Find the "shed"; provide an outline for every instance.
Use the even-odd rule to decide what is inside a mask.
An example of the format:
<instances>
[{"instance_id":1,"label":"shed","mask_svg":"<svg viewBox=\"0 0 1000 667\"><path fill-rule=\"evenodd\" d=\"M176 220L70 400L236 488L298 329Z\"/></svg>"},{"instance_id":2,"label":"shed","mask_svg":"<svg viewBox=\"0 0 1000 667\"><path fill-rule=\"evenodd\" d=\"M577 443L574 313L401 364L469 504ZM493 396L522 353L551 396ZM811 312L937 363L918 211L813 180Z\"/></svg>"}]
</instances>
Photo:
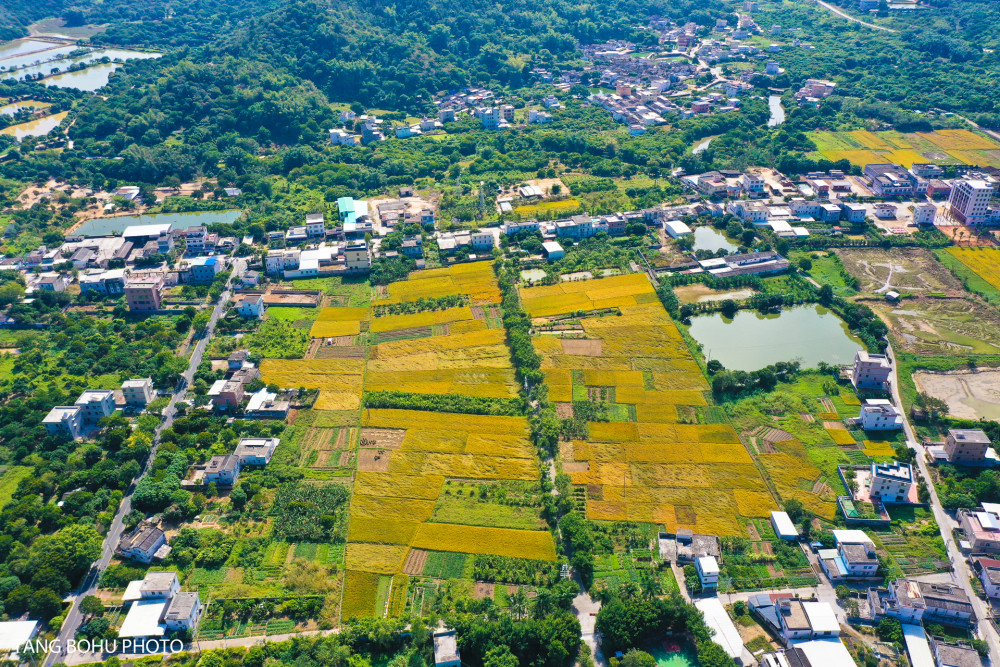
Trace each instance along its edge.
<instances>
[{"instance_id":1,"label":"shed","mask_svg":"<svg viewBox=\"0 0 1000 667\"><path fill-rule=\"evenodd\" d=\"M692 235L692 230L688 225L678 220L664 221L664 230L673 238L678 238L683 236Z\"/></svg>"},{"instance_id":2,"label":"shed","mask_svg":"<svg viewBox=\"0 0 1000 667\"><path fill-rule=\"evenodd\" d=\"M799 532L786 512L782 511L771 511L771 522L778 537L784 540L797 540L799 536Z\"/></svg>"},{"instance_id":3,"label":"shed","mask_svg":"<svg viewBox=\"0 0 1000 667\"><path fill-rule=\"evenodd\" d=\"M695 601L695 605L704 615L705 621L709 628L714 631L712 640L721 646L727 655L743 664L750 664L743 660L745 652L750 657L744 646L740 633L723 606L722 602L716 596Z\"/></svg>"},{"instance_id":4,"label":"shed","mask_svg":"<svg viewBox=\"0 0 1000 667\"><path fill-rule=\"evenodd\" d=\"M547 258L551 261L562 259L565 254L563 248L558 242L552 241L543 242L543 252Z\"/></svg>"},{"instance_id":5,"label":"shed","mask_svg":"<svg viewBox=\"0 0 1000 667\"><path fill-rule=\"evenodd\" d=\"M911 663L913 667L935 667L935 662L928 642L924 631L921 626L913 624L902 624L902 628L907 651L909 655Z\"/></svg>"}]
</instances>

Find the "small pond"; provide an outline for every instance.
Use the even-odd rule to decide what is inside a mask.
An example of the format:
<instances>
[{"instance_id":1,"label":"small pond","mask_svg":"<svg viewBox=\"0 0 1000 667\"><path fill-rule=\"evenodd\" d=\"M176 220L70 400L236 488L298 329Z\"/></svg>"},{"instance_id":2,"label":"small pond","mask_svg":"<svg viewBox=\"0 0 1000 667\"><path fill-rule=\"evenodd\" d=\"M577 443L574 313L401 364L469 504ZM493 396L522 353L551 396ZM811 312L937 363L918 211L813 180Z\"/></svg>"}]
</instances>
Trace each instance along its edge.
<instances>
[{"instance_id":1,"label":"small pond","mask_svg":"<svg viewBox=\"0 0 1000 667\"><path fill-rule=\"evenodd\" d=\"M123 232L126 227L134 225L164 224L169 223L175 229L186 229L190 227L220 223L234 223L240 216L243 211L235 210L221 211L168 213L145 215L122 215L88 220L75 230L72 234L87 237L106 236Z\"/></svg>"},{"instance_id":2,"label":"small pond","mask_svg":"<svg viewBox=\"0 0 1000 667\"><path fill-rule=\"evenodd\" d=\"M852 362L856 352L865 346L851 334L847 325L834 313L818 305L813 304L793 307L776 314L763 315L754 310L740 310L732 320L719 313L693 317L689 333L701 345L707 358L719 360L727 369L753 371L780 361L800 361L803 368L816 368L821 361L831 364L847 364Z\"/></svg>"},{"instance_id":3,"label":"small pond","mask_svg":"<svg viewBox=\"0 0 1000 667\"><path fill-rule=\"evenodd\" d=\"M51 115L43 118L9 126L0 131L0 134L8 135L12 136L19 141L24 137L33 136L45 136L59 125L68 115L68 110L57 114Z\"/></svg>"},{"instance_id":4,"label":"small pond","mask_svg":"<svg viewBox=\"0 0 1000 667\"><path fill-rule=\"evenodd\" d=\"M729 241L721 231L717 230L710 226L699 226L693 231L694 244L693 248L695 251L700 250L706 250L714 253L723 248L729 252L734 252L738 249L737 245Z\"/></svg>"},{"instance_id":5,"label":"small pond","mask_svg":"<svg viewBox=\"0 0 1000 667\"><path fill-rule=\"evenodd\" d=\"M782 104L782 99L780 95L773 95L768 98L769 109L771 114L767 124L772 127L782 124L786 119L786 113Z\"/></svg>"}]
</instances>

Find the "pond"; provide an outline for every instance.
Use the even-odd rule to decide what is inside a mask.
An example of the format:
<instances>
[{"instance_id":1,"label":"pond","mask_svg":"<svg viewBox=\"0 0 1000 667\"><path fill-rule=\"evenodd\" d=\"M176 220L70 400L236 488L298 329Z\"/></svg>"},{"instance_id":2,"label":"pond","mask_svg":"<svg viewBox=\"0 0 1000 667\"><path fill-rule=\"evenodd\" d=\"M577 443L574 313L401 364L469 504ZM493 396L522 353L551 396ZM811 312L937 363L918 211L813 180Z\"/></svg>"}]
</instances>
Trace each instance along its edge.
<instances>
[{"instance_id":1,"label":"pond","mask_svg":"<svg viewBox=\"0 0 1000 667\"><path fill-rule=\"evenodd\" d=\"M706 250L714 253L723 248L729 252L735 252L739 247L727 239L723 233L709 226L699 226L693 231L694 244L693 248L695 251L700 250Z\"/></svg>"},{"instance_id":2,"label":"pond","mask_svg":"<svg viewBox=\"0 0 1000 667\"><path fill-rule=\"evenodd\" d=\"M661 644L650 647L647 650L655 660L657 667L697 667L699 664L696 657L696 653L693 648L686 644L678 644L672 641L668 642L666 641Z\"/></svg>"},{"instance_id":3,"label":"pond","mask_svg":"<svg viewBox=\"0 0 1000 667\"><path fill-rule=\"evenodd\" d=\"M93 92L107 85L111 74L122 65L115 63L103 63L80 70L55 75L44 80L46 86L77 89L82 91Z\"/></svg>"},{"instance_id":4,"label":"pond","mask_svg":"<svg viewBox=\"0 0 1000 667\"><path fill-rule=\"evenodd\" d=\"M106 57L113 61L117 60L122 61L141 59L161 58L160 54L118 49L97 49L85 55L69 58L63 58L33 66L23 68L11 73L11 77L21 80L28 76L34 77L38 75L49 76L55 68L66 75L95 70L85 80L89 82L93 77L94 82L99 80L93 76L105 70L108 75L116 68L111 67L104 70L97 70L96 67L74 72L66 72L72 66L96 62ZM66 76L62 81L73 81L72 77ZM55 77L45 81L49 85ZM77 87L68 85L61 85L58 87ZM103 83L107 82L106 76ZM82 89L90 90L90 87Z\"/></svg>"},{"instance_id":5,"label":"pond","mask_svg":"<svg viewBox=\"0 0 1000 667\"><path fill-rule=\"evenodd\" d=\"M26 109L43 109L52 105L47 102L39 102L31 100L26 100L24 101L11 103L0 107L0 115L14 115L19 111Z\"/></svg>"},{"instance_id":6,"label":"pond","mask_svg":"<svg viewBox=\"0 0 1000 667\"><path fill-rule=\"evenodd\" d=\"M786 118L786 113L782 105L781 96L777 95L771 95L768 99L768 103L771 115L767 124L772 127L782 124Z\"/></svg>"},{"instance_id":7,"label":"pond","mask_svg":"<svg viewBox=\"0 0 1000 667\"><path fill-rule=\"evenodd\" d=\"M689 333L702 347L707 358L719 360L727 369L753 371L778 362L799 360L803 368L816 368L821 361L831 364L847 364L852 362L856 352L864 347L860 340L853 336L845 322L828 309L814 304L793 307L776 314L763 315L753 310L740 310L733 319L726 318L720 313L693 317Z\"/></svg>"},{"instance_id":8,"label":"pond","mask_svg":"<svg viewBox=\"0 0 1000 667\"><path fill-rule=\"evenodd\" d=\"M239 210L220 211L169 213L145 215L123 215L101 218L97 218L86 221L71 234L88 237L105 236L121 233L126 227L134 225L163 224L171 224L174 229L186 229L190 227L219 223L234 223L243 212Z\"/></svg>"},{"instance_id":9,"label":"pond","mask_svg":"<svg viewBox=\"0 0 1000 667\"><path fill-rule=\"evenodd\" d=\"M57 114L52 115L20 124L9 126L0 131L0 135L8 135L12 136L19 141L24 137L33 136L45 136L59 125L68 114L68 110Z\"/></svg>"},{"instance_id":10,"label":"pond","mask_svg":"<svg viewBox=\"0 0 1000 667\"><path fill-rule=\"evenodd\" d=\"M709 137L704 139L693 147L692 153L696 155L701 153L705 151L709 146L711 142L714 137Z\"/></svg>"},{"instance_id":11,"label":"pond","mask_svg":"<svg viewBox=\"0 0 1000 667\"><path fill-rule=\"evenodd\" d=\"M13 74L12 70L59 59L78 49L75 45L70 45L53 48L49 48L43 51L32 52L0 60L0 67ZM0 78L9 78L7 73L3 73Z\"/></svg>"}]
</instances>

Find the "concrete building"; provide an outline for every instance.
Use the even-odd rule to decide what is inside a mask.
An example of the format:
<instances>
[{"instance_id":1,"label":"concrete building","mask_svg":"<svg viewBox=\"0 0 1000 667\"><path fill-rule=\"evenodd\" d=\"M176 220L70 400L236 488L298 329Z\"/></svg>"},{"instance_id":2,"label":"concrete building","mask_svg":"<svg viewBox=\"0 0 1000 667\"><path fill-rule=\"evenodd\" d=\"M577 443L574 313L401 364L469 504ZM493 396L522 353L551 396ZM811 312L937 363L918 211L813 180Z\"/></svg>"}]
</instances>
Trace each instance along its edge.
<instances>
[{"instance_id":1,"label":"concrete building","mask_svg":"<svg viewBox=\"0 0 1000 667\"><path fill-rule=\"evenodd\" d=\"M1000 560L985 558L980 558L975 563L975 567L987 598L1000 598Z\"/></svg>"},{"instance_id":2,"label":"concrete building","mask_svg":"<svg viewBox=\"0 0 1000 667\"><path fill-rule=\"evenodd\" d=\"M163 274L145 274L130 277L126 282L124 290L128 307L131 312L153 311L160 310L162 305L162 294L164 286L164 279Z\"/></svg>"},{"instance_id":3,"label":"concrete building","mask_svg":"<svg viewBox=\"0 0 1000 667\"><path fill-rule=\"evenodd\" d=\"M982 430L974 429L950 429L945 441L944 448L948 461L954 463L967 463L976 464L985 461L988 450L992 443Z\"/></svg>"},{"instance_id":4,"label":"concrete building","mask_svg":"<svg viewBox=\"0 0 1000 667\"><path fill-rule=\"evenodd\" d=\"M884 399L867 399L860 409L858 421L862 428L867 431L899 430L903 428L903 415L901 410L893 405L891 401Z\"/></svg>"},{"instance_id":5,"label":"concrete building","mask_svg":"<svg viewBox=\"0 0 1000 667\"><path fill-rule=\"evenodd\" d=\"M695 565L698 576L703 589L713 590L717 589L720 570L718 562L714 556L707 555L696 558Z\"/></svg>"},{"instance_id":6,"label":"concrete building","mask_svg":"<svg viewBox=\"0 0 1000 667\"><path fill-rule=\"evenodd\" d=\"M348 271L359 272L369 271L371 267L371 254L367 241L362 240L348 243L345 249L345 255L346 267Z\"/></svg>"},{"instance_id":7,"label":"concrete building","mask_svg":"<svg viewBox=\"0 0 1000 667\"><path fill-rule=\"evenodd\" d=\"M306 214L306 232L309 237L325 237L326 233L324 216L321 212L314 214Z\"/></svg>"},{"instance_id":8,"label":"concrete building","mask_svg":"<svg viewBox=\"0 0 1000 667\"><path fill-rule=\"evenodd\" d=\"M209 388L208 395L216 409L223 410L227 410L234 409L242 403L245 397L244 383L224 380L218 380Z\"/></svg>"},{"instance_id":9,"label":"concrete building","mask_svg":"<svg viewBox=\"0 0 1000 667\"><path fill-rule=\"evenodd\" d=\"M870 589L868 593L869 605L875 617L888 616L900 619L904 623L938 622L951 625L966 626L975 619L975 611L966 594L959 586L950 584L935 584L906 579L899 579L890 583L887 590Z\"/></svg>"},{"instance_id":10,"label":"concrete building","mask_svg":"<svg viewBox=\"0 0 1000 667\"><path fill-rule=\"evenodd\" d=\"M693 234L691 228L683 222L678 220L671 220L663 223L664 229L671 238L678 238L682 236L689 236Z\"/></svg>"},{"instance_id":11,"label":"concrete building","mask_svg":"<svg viewBox=\"0 0 1000 667\"><path fill-rule=\"evenodd\" d=\"M219 487L231 487L236 483L242 467L240 457L233 455L218 455L211 458L205 468L203 480L205 485L214 483Z\"/></svg>"},{"instance_id":12,"label":"concrete building","mask_svg":"<svg viewBox=\"0 0 1000 667\"><path fill-rule=\"evenodd\" d=\"M840 639L821 639L795 643L786 649L762 654L760 658L760 667L857 667L854 659L848 649Z\"/></svg>"},{"instance_id":13,"label":"concrete building","mask_svg":"<svg viewBox=\"0 0 1000 667\"><path fill-rule=\"evenodd\" d=\"M915 481L912 468L909 464L894 461L885 463L871 463L870 496L879 498L884 503L903 503L908 502L908 497Z\"/></svg>"},{"instance_id":14,"label":"concrete building","mask_svg":"<svg viewBox=\"0 0 1000 667\"><path fill-rule=\"evenodd\" d=\"M853 366L852 383L856 390L876 390L885 391L890 390L892 369L891 361L886 355L876 354L871 354L864 350L859 350L856 354Z\"/></svg>"},{"instance_id":15,"label":"concrete building","mask_svg":"<svg viewBox=\"0 0 1000 667\"><path fill-rule=\"evenodd\" d=\"M876 576L879 566L874 543L862 530L834 530L835 549L823 550L819 553L819 560L822 568L831 581L843 579Z\"/></svg>"},{"instance_id":16,"label":"concrete building","mask_svg":"<svg viewBox=\"0 0 1000 667\"><path fill-rule=\"evenodd\" d=\"M563 248L557 241L548 241L543 243L543 253L548 260L551 261L562 259L565 255Z\"/></svg>"},{"instance_id":17,"label":"concrete building","mask_svg":"<svg viewBox=\"0 0 1000 667\"><path fill-rule=\"evenodd\" d=\"M148 564L152 562L160 549L166 545L166 537L164 532L155 526L141 525L130 534L122 537L116 550L116 555L122 558Z\"/></svg>"},{"instance_id":18,"label":"concrete building","mask_svg":"<svg viewBox=\"0 0 1000 667\"><path fill-rule=\"evenodd\" d=\"M125 381L122 385L122 392L127 405L135 407L144 407L155 399L156 394L151 377L150 378L132 379Z\"/></svg>"},{"instance_id":19,"label":"concrete building","mask_svg":"<svg viewBox=\"0 0 1000 667\"><path fill-rule=\"evenodd\" d=\"M933 646L934 658L938 667L983 667L983 661L976 650L969 645L961 646L935 641Z\"/></svg>"},{"instance_id":20,"label":"concrete building","mask_svg":"<svg viewBox=\"0 0 1000 667\"><path fill-rule=\"evenodd\" d=\"M250 395L245 411L245 416L249 418L272 419L285 419L290 409L290 402L286 400L277 400L277 394L270 392L264 387L258 391Z\"/></svg>"},{"instance_id":21,"label":"concrete building","mask_svg":"<svg viewBox=\"0 0 1000 667\"><path fill-rule=\"evenodd\" d=\"M174 595L171 599L162 618L162 622L167 632L176 632L188 630L197 626L202 607L198 592L181 592Z\"/></svg>"},{"instance_id":22,"label":"concrete building","mask_svg":"<svg viewBox=\"0 0 1000 667\"><path fill-rule=\"evenodd\" d=\"M915 205L912 220L913 223L919 225L933 225L936 217L937 207L930 202L920 203Z\"/></svg>"},{"instance_id":23,"label":"concrete building","mask_svg":"<svg viewBox=\"0 0 1000 667\"><path fill-rule=\"evenodd\" d=\"M994 193L994 185L985 181L977 179L963 179L954 183L948 202L948 208L952 217L960 223L970 225L976 225L986 223L989 217L989 205Z\"/></svg>"},{"instance_id":24,"label":"concrete building","mask_svg":"<svg viewBox=\"0 0 1000 667\"><path fill-rule=\"evenodd\" d=\"M124 269L114 269L106 270L94 269L80 274L78 278L81 292L92 291L102 295L118 295L124 293L126 280Z\"/></svg>"},{"instance_id":25,"label":"concrete building","mask_svg":"<svg viewBox=\"0 0 1000 667\"><path fill-rule=\"evenodd\" d=\"M115 411L115 402L113 390L84 390L74 403L81 409L81 419L85 425L96 425L101 418L111 416Z\"/></svg>"},{"instance_id":26,"label":"concrete building","mask_svg":"<svg viewBox=\"0 0 1000 667\"><path fill-rule=\"evenodd\" d=\"M187 264L187 273L189 282L197 284L203 284L213 282L217 274L224 270L225 266L225 260L221 257L214 256L210 257L199 257L189 260Z\"/></svg>"},{"instance_id":27,"label":"concrete building","mask_svg":"<svg viewBox=\"0 0 1000 667\"><path fill-rule=\"evenodd\" d=\"M274 452L280 441L278 438L241 438L232 455L239 458L241 466L252 465L262 466L268 464Z\"/></svg>"},{"instance_id":28,"label":"concrete building","mask_svg":"<svg viewBox=\"0 0 1000 667\"><path fill-rule=\"evenodd\" d=\"M265 313L266 307L263 294L243 295L236 307L237 312L244 318L253 319L262 319Z\"/></svg>"},{"instance_id":29,"label":"concrete building","mask_svg":"<svg viewBox=\"0 0 1000 667\"><path fill-rule=\"evenodd\" d=\"M959 511L958 516L966 541L968 540L972 554L987 554L1000 555L1000 504L990 503L982 503L980 509L964 509Z\"/></svg>"},{"instance_id":30,"label":"concrete building","mask_svg":"<svg viewBox=\"0 0 1000 667\"><path fill-rule=\"evenodd\" d=\"M78 440L81 436L83 427L82 412L80 406L59 406L52 408L43 420L43 425L49 435L67 437L72 440Z\"/></svg>"},{"instance_id":31,"label":"concrete building","mask_svg":"<svg viewBox=\"0 0 1000 667\"><path fill-rule=\"evenodd\" d=\"M457 645L457 632L453 629L440 629L433 632L433 643L435 667L461 667L461 663L460 654Z\"/></svg>"},{"instance_id":32,"label":"concrete building","mask_svg":"<svg viewBox=\"0 0 1000 667\"><path fill-rule=\"evenodd\" d=\"M840 633L840 626L833 609L828 603L822 602L805 601L787 598L778 600L776 604L780 626L780 633L786 641L792 641L831 637L838 637Z\"/></svg>"},{"instance_id":33,"label":"concrete building","mask_svg":"<svg viewBox=\"0 0 1000 667\"><path fill-rule=\"evenodd\" d=\"M118 633L119 638L137 638L162 637L168 633L193 630L197 627L202 608L198 594L194 592L181 592L176 572L148 572L144 579L130 582L122 598L123 602L131 605Z\"/></svg>"}]
</instances>

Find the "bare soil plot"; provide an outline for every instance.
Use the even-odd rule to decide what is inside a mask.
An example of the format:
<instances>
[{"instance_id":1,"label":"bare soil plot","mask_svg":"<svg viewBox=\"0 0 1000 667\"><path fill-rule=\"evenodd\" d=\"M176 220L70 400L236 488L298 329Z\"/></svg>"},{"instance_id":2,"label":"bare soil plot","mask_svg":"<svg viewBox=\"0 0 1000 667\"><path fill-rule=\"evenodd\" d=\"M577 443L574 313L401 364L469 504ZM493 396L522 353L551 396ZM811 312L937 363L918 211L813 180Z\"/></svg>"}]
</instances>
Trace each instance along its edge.
<instances>
[{"instance_id":1,"label":"bare soil plot","mask_svg":"<svg viewBox=\"0 0 1000 667\"><path fill-rule=\"evenodd\" d=\"M898 304L890 304L883 301L867 300L866 304L870 306L886 321L899 343L906 351L921 354L995 354L1000 352L1000 312L970 297L946 298L921 297L905 300Z\"/></svg>"},{"instance_id":2,"label":"bare soil plot","mask_svg":"<svg viewBox=\"0 0 1000 667\"><path fill-rule=\"evenodd\" d=\"M564 353L573 355L598 357L602 355L603 344L600 339L573 339L563 338L561 341L562 348Z\"/></svg>"},{"instance_id":3,"label":"bare soil plot","mask_svg":"<svg viewBox=\"0 0 1000 667\"><path fill-rule=\"evenodd\" d=\"M478 599L493 598L495 590L495 583L476 582L473 591L473 598Z\"/></svg>"},{"instance_id":4,"label":"bare soil plot","mask_svg":"<svg viewBox=\"0 0 1000 667\"><path fill-rule=\"evenodd\" d=\"M402 573L409 575L418 575L422 574L427 558L429 551L418 549L411 549L407 556L406 560L403 566Z\"/></svg>"},{"instance_id":5,"label":"bare soil plot","mask_svg":"<svg viewBox=\"0 0 1000 667\"><path fill-rule=\"evenodd\" d=\"M564 472L569 473L588 472L590 468L589 467L589 462L568 462L563 464Z\"/></svg>"},{"instance_id":6,"label":"bare soil plot","mask_svg":"<svg viewBox=\"0 0 1000 667\"><path fill-rule=\"evenodd\" d=\"M346 346L326 345L318 348L314 356L316 358L322 359L327 358L350 358L363 359L365 356L365 348L362 346Z\"/></svg>"},{"instance_id":7,"label":"bare soil plot","mask_svg":"<svg viewBox=\"0 0 1000 667\"><path fill-rule=\"evenodd\" d=\"M839 429L846 430L846 427L842 421L824 420L823 425L824 429Z\"/></svg>"},{"instance_id":8,"label":"bare soil plot","mask_svg":"<svg viewBox=\"0 0 1000 667\"><path fill-rule=\"evenodd\" d=\"M406 432L405 429L362 428L361 433L361 447L365 448L394 449L398 449L401 445Z\"/></svg>"},{"instance_id":9,"label":"bare soil plot","mask_svg":"<svg viewBox=\"0 0 1000 667\"><path fill-rule=\"evenodd\" d=\"M965 419L981 419L996 420L1000 419L1000 369L974 370L943 372L918 371L912 376L918 390L945 401L948 405L950 416Z\"/></svg>"},{"instance_id":10,"label":"bare soil plot","mask_svg":"<svg viewBox=\"0 0 1000 667\"><path fill-rule=\"evenodd\" d=\"M674 291L680 302L685 304L696 303L722 301L728 299L740 300L750 298L754 293L753 288L746 288L734 290L714 290L702 284L692 284L675 287Z\"/></svg>"},{"instance_id":11,"label":"bare soil plot","mask_svg":"<svg viewBox=\"0 0 1000 667\"><path fill-rule=\"evenodd\" d=\"M557 415L560 419L568 419L573 417L573 403L561 402L559 403L555 403L555 408Z\"/></svg>"},{"instance_id":12,"label":"bare soil plot","mask_svg":"<svg viewBox=\"0 0 1000 667\"><path fill-rule=\"evenodd\" d=\"M962 284L928 250L911 248L894 248L890 250L865 248L861 249L839 249L837 253L848 272L860 281L860 288L862 292L883 294L891 290L904 293L927 294L940 294L959 297L965 293Z\"/></svg>"},{"instance_id":13,"label":"bare soil plot","mask_svg":"<svg viewBox=\"0 0 1000 667\"><path fill-rule=\"evenodd\" d=\"M815 423L815 417L809 413L803 412L799 414L801 418L804 423Z\"/></svg>"},{"instance_id":14,"label":"bare soil plot","mask_svg":"<svg viewBox=\"0 0 1000 667\"><path fill-rule=\"evenodd\" d=\"M383 449L361 449L359 452L357 469L360 471L369 472L388 472L390 460L391 450Z\"/></svg>"}]
</instances>

